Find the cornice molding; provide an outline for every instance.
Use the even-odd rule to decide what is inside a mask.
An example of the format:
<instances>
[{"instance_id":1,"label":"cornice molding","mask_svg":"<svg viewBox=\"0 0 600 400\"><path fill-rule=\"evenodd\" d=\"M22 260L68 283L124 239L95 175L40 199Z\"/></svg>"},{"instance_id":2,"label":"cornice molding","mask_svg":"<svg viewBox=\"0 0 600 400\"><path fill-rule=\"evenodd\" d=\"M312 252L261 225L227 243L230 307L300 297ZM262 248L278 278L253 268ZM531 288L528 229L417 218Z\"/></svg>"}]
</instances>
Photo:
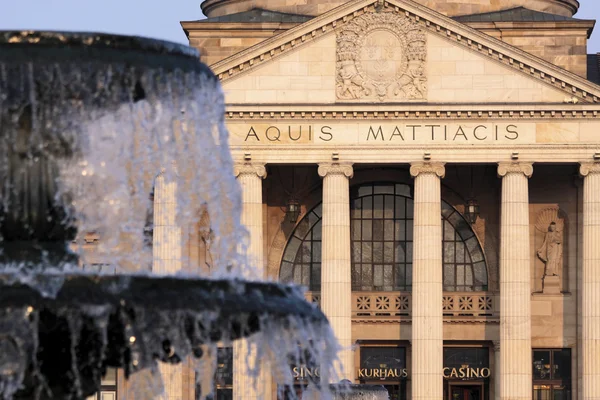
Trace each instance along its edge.
<instances>
[{"instance_id":1,"label":"cornice molding","mask_svg":"<svg viewBox=\"0 0 600 400\"><path fill-rule=\"evenodd\" d=\"M410 169L410 173L412 177L416 177L422 174L434 174L440 178L444 178L445 174L445 163L439 162L416 162L411 164Z\"/></svg>"},{"instance_id":2,"label":"cornice molding","mask_svg":"<svg viewBox=\"0 0 600 400\"><path fill-rule=\"evenodd\" d=\"M510 174L522 174L529 178L533 175L533 163L523 162L500 162L498 165L498 173L497 171L499 177L503 177Z\"/></svg>"},{"instance_id":3,"label":"cornice molding","mask_svg":"<svg viewBox=\"0 0 600 400\"><path fill-rule=\"evenodd\" d=\"M353 169L352 164L344 163L320 163L318 169L318 174L323 178L329 175L342 175L350 179L353 177Z\"/></svg>"},{"instance_id":4,"label":"cornice molding","mask_svg":"<svg viewBox=\"0 0 600 400\"><path fill-rule=\"evenodd\" d=\"M582 102L591 103L600 103L600 87L575 74L560 68L544 60L449 18L411 0L389 0L383 2L384 6L404 14L415 22L422 25L427 31L447 39L508 67L541 81L550 86L563 91ZM339 24L343 24L363 14L374 12L379 0L354 0L296 27L234 55L211 66L220 80L224 81L254 68L259 65L276 58L290 51L315 40L337 28Z\"/></svg>"},{"instance_id":5,"label":"cornice molding","mask_svg":"<svg viewBox=\"0 0 600 400\"><path fill-rule=\"evenodd\" d=\"M521 108L517 106L513 108L479 105L471 107L460 106L439 108L434 105L429 105L420 109L399 109L380 107L375 108L355 107L341 108L339 104L320 106L317 112L313 106L302 107L278 105L252 106L229 106L225 116L227 120L244 120L248 119L261 120L279 120L284 119L307 120L392 120L396 121L404 119L417 120L481 120L498 119L528 121L542 120L546 121L582 119L597 120L600 109L589 109L578 107L567 108L561 105L541 105L534 108Z\"/></svg>"},{"instance_id":6,"label":"cornice molding","mask_svg":"<svg viewBox=\"0 0 600 400\"><path fill-rule=\"evenodd\" d=\"M600 162L582 162L580 165L580 171L579 169L580 174L582 177L586 177L591 174L600 174Z\"/></svg>"},{"instance_id":7,"label":"cornice molding","mask_svg":"<svg viewBox=\"0 0 600 400\"><path fill-rule=\"evenodd\" d=\"M242 175L254 175L262 179L265 179L267 175L265 164L257 163L236 163L234 166L234 174L236 178Z\"/></svg>"}]
</instances>

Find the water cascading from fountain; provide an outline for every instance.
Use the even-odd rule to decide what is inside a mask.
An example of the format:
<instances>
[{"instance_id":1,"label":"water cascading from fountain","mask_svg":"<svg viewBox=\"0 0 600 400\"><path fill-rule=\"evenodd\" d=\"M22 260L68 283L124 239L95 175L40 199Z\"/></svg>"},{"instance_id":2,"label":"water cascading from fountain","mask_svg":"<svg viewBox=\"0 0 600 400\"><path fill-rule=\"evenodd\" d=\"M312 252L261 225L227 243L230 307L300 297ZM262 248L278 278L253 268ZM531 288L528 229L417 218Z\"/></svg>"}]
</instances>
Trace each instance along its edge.
<instances>
[{"instance_id":1,"label":"water cascading from fountain","mask_svg":"<svg viewBox=\"0 0 600 400\"><path fill-rule=\"evenodd\" d=\"M224 119L223 96L216 77L199 60L195 49L147 39L93 34L26 32L0 32L0 399L83 399L97 390L106 367L124 367L126 377L143 370L157 371L157 361L179 363L192 356L199 371L214 372L214 363L203 363L203 353L214 352L215 346L250 336L254 347L260 349L255 356L256 367L268 361L281 390L294 384L290 365L319 364L323 382L336 381L329 371L339 347L323 314L305 301L299 288L277 284L238 280L240 276L262 279L245 260L247 237L240 223L241 195L233 174ZM206 277L181 274L164 278L152 275L152 248L146 236L148 211L152 209L150 195L157 174L177 185L176 223L181 226L197 226L202 206L209 212L214 239L212 246L214 264ZM100 236L96 257L119 272L113 276L94 275L80 268L89 262L80 246L70 244L89 231ZM155 397L162 389L159 383L149 394ZM322 398L328 398L328 385L322 385ZM203 397L211 388L202 388Z\"/></svg>"}]
</instances>

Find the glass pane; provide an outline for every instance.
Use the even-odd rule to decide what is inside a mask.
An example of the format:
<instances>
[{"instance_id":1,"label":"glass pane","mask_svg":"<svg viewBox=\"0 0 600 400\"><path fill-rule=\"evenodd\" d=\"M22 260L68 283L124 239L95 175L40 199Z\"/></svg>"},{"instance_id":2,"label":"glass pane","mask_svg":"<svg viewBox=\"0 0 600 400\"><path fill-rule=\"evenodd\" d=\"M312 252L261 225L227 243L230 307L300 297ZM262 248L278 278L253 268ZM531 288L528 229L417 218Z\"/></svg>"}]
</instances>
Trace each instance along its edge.
<instances>
[{"instance_id":1,"label":"glass pane","mask_svg":"<svg viewBox=\"0 0 600 400\"><path fill-rule=\"evenodd\" d=\"M373 262L372 261L372 247L370 242L363 242L362 245L362 262L367 263Z\"/></svg>"},{"instance_id":2,"label":"glass pane","mask_svg":"<svg viewBox=\"0 0 600 400\"><path fill-rule=\"evenodd\" d=\"M406 258L405 251L405 243L397 243L395 247L395 254L396 262L405 262L405 256Z\"/></svg>"},{"instance_id":3,"label":"glass pane","mask_svg":"<svg viewBox=\"0 0 600 400\"><path fill-rule=\"evenodd\" d=\"M358 196L361 197L366 196L372 194L372 186L370 185L365 185L367 186L363 186L359 187L358 192Z\"/></svg>"},{"instance_id":4,"label":"glass pane","mask_svg":"<svg viewBox=\"0 0 600 400\"><path fill-rule=\"evenodd\" d=\"M407 199L406 202L407 208L406 217L410 219L413 219L414 213L414 203L412 199Z\"/></svg>"},{"instance_id":5,"label":"glass pane","mask_svg":"<svg viewBox=\"0 0 600 400\"><path fill-rule=\"evenodd\" d=\"M411 220L407 221L406 238L407 241L412 241L413 239L413 222L414 221Z\"/></svg>"},{"instance_id":6,"label":"glass pane","mask_svg":"<svg viewBox=\"0 0 600 400\"><path fill-rule=\"evenodd\" d=\"M553 374L552 379L557 380L571 380L571 354L570 349L562 349L560 350L555 350L553 353Z\"/></svg>"},{"instance_id":7,"label":"glass pane","mask_svg":"<svg viewBox=\"0 0 600 400\"><path fill-rule=\"evenodd\" d=\"M465 261L465 248L464 243L460 242L456 242L456 248L455 246L456 256L456 262L459 263L464 263Z\"/></svg>"},{"instance_id":8,"label":"glass pane","mask_svg":"<svg viewBox=\"0 0 600 400\"><path fill-rule=\"evenodd\" d=\"M453 263L455 262L454 253L454 242L444 242L443 245L443 250L444 252L443 257L443 261L446 263Z\"/></svg>"},{"instance_id":9,"label":"glass pane","mask_svg":"<svg viewBox=\"0 0 600 400\"><path fill-rule=\"evenodd\" d=\"M394 243L392 242L385 242L384 245L384 262L387 263L393 263L394 261Z\"/></svg>"},{"instance_id":10,"label":"glass pane","mask_svg":"<svg viewBox=\"0 0 600 400\"><path fill-rule=\"evenodd\" d=\"M352 262L361 262L361 251L362 247L361 243L352 243L351 247L352 249Z\"/></svg>"},{"instance_id":11,"label":"glass pane","mask_svg":"<svg viewBox=\"0 0 600 400\"><path fill-rule=\"evenodd\" d=\"M303 262L310 263L312 259L311 242L304 242L302 245L302 258Z\"/></svg>"},{"instance_id":12,"label":"glass pane","mask_svg":"<svg viewBox=\"0 0 600 400\"><path fill-rule=\"evenodd\" d=\"M372 270L372 264L362 265L362 267L361 286L362 290L372 290L373 277Z\"/></svg>"},{"instance_id":13,"label":"glass pane","mask_svg":"<svg viewBox=\"0 0 600 400\"><path fill-rule=\"evenodd\" d=\"M401 288L403 288L406 284L406 280L405 269L404 265L397 265L396 268L396 285Z\"/></svg>"},{"instance_id":14,"label":"glass pane","mask_svg":"<svg viewBox=\"0 0 600 400\"><path fill-rule=\"evenodd\" d=\"M394 186L390 185L376 185L374 188L374 194L394 194Z\"/></svg>"},{"instance_id":15,"label":"glass pane","mask_svg":"<svg viewBox=\"0 0 600 400\"><path fill-rule=\"evenodd\" d=\"M444 289L447 290L454 290L455 280L455 268L454 264L445 264L443 273L444 277Z\"/></svg>"},{"instance_id":16,"label":"glass pane","mask_svg":"<svg viewBox=\"0 0 600 400\"><path fill-rule=\"evenodd\" d=\"M361 220L351 220L351 234L352 240L360 240L361 238L361 231L362 225L360 221Z\"/></svg>"},{"instance_id":17,"label":"glass pane","mask_svg":"<svg viewBox=\"0 0 600 400\"><path fill-rule=\"evenodd\" d=\"M283 259L287 261L293 262L295 259L299 248L301 243L301 240L295 237L292 237L292 238L288 243Z\"/></svg>"},{"instance_id":18,"label":"glass pane","mask_svg":"<svg viewBox=\"0 0 600 400\"><path fill-rule=\"evenodd\" d=\"M355 219L361 218L362 199L355 199L351 204L351 218L357 218Z\"/></svg>"},{"instance_id":19,"label":"glass pane","mask_svg":"<svg viewBox=\"0 0 600 400\"><path fill-rule=\"evenodd\" d=\"M308 215L308 223L310 227L313 227L315 225L320 221L320 217L316 214L314 210L310 213Z\"/></svg>"},{"instance_id":20,"label":"glass pane","mask_svg":"<svg viewBox=\"0 0 600 400\"><path fill-rule=\"evenodd\" d=\"M294 266L294 283L301 285L302 283L302 265L300 264Z\"/></svg>"},{"instance_id":21,"label":"glass pane","mask_svg":"<svg viewBox=\"0 0 600 400\"><path fill-rule=\"evenodd\" d=\"M310 284L310 276L311 268L310 264L304 264L302 268L302 285L307 286L307 288Z\"/></svg>"},{"instance_id":22,"label":"glass pane","mask_svg":"<svg viewBox=\"0 0 600 400\"><path fill-rule=\"evenodd\" d=\"M374 242L373 245L373 262L379 263L383 262L383 243L381 242Z\"/></svg>"},{"instance_id":23,"label":"glass pane","mask_svg":"<svg viewBox=\"0 0 600 400\"><path fill-rule=\"evenodd\" d=\"M395 239L399 241L405 240L406 238L406 221L402 220L398 221L397 219L394 223L395 225Z\"/></svg>"},{"instance_id":24,"label":"glass pane","mask_svg":"<svg viewBox=\"0 0 600 400\"><path fill-rule=\"evenodd\" d=\"M321 242L313 242L312 262L321 262Z\"/></svg>"},{"instance_id":25,"label":"glass pane","mask_svg":"<svg viewBox=\"0 0 600 400\"><path fill-rule=\"evenodd\" d=\"M309 222L307 218L303 218L298 224L295 229L294 234L294 236L299 237L297 238L303 239L308 232L310 227Z\"/></svg>"},{"instance_id":26,"label":"glass pane","mask_svg":"<svg viewBox=\"0 0 600 400\"><path fill-rule=\"evenodd\" d=\"M447 221L443 221L444 236L443 239L447 241L453 241L455 236L455 232L453 226Z\"/></svg>"},{"instance_id":27,"label":"glass pane","mask_svg":"<svg viewBox=\"0 0 600 400\"><path fill-rule=\"evenodd\" d=\"M408 287L412 286L412 264L407 264L406 267L406 283Z\"/></svg>"},{"instance_id":28,"label":"glass pane","mask_svg":"<svg viewBox=\"0 0 600 400\"><path fill-rule=\"evenodd\" d=\"M393 290L393 283L394 285L393 276L393 270L392 265L385 265L384 268L384 284L386 289L384 290Z\"/></svg>"},{"instance_id":29,"label":"glass pane","mask_svg":"<svg viewBox=\"0 0 600 400\"><path fill-rule=\"evenodd\" d=\"M372 240L372 221L370 220L363 220L362 223L362 240Z\"/></svg>"},{"instance_id":30,"label":"glass pane","mask_svg":"<svg viewBox=\"0 0 600 400\"><path fill-rule=\"evenodd\" d=\"M474 283L485 286L487 285L487 271L484 262L480 262L473 265L474 273Z\"/></svg>"},{"instance_id":31,"label":"glass pane","mask_svg":"<svg viewBox=\"0 0 600 400\"><path fill-rule=\"evenodd\" d=\"M312 235L313 240L321 240L322 236L322 225L320 220L313 228L312 231Z\"/></svg>"},{"instance_id":32,"label":"glass pane","mask_svg":"<svg viewBox=\"0 0 600 400\"><path fill-rule=\"evenodd\" d=\"M405 218L405 203L406 201L404 197L395 196L395 207L396 213L395 218Z\"/></svg>"},{"instance_id":33,"label":"glass pane","mask_svg":"<svg viewBox=\"0 0 600 400\"><path fill-rule=\"evenodd\" d=\"M412 242L407 242L406 245L406 261L408 262L412 262L413 256L413 246Z\"/></svg>"},{"instance_id":34,"label":"glass pane","mask_svg":"<svg viewBox=\"0 0 600 400\"><path fill-rule=\"evenodd\" d=\"M456 285L459 286L465 285L465 266L463 265L456 265ZM459 291L462 288L458 288Z\"/></svg>"},{"instance_id":35,"label":"glass pane","mask_svg":"<svg viewBox=\"0 0 600 400\"><path fill-rule=\"evenodd\" d=\"M318 204L320 205L314 208L316 209L313 209L313 213L318 217L320 218L322 214L322 204Z\"/></svg>"},{"instance_id":36,"label":"glass pane","mask_svg":"<svg viewBox=\"0 0 600 400\"><path fill-rule=\"evenodd\" d=\"M373 218L383 218L383 196L379 195L373 197L374 199L374 203Z\"/></svg>"},{"instance_id":37,"label":"glass pane","mask_svg":"<svg viewBox=\"0 0 600 400\"><path fill-rule=\"evenodd\" d=\"M550 368L550 351L538 351L533 351L533 375L534 379L542 379L547 380L551 379Z\"/></svg>"},{"instance_id":38,"label":"glass pane","mask_svg":"<svg viewBox=\"0 0 600 400\"><path fill-rule=\"evenodd\" d=\"M383 220L374 220L373 223L373 240L383 240L384 235L383 230L384 232L384 227Z\"/></svg>"},{"instance_id":39,"label":"glass pane","mask_svg":"<svg viewBox=\"0 0 600 400\"><path fill-rule=\"evenodd\" d=\"M352 290L360 290L361 272L362 269L360 264L354 264L356 265L352 265Z\"/></svg>"},{"instance_id":40,"label":"glass pane","mask_svg":"<svg viewBox=\"0 0 600 400\"><path fill-rule=\"evenodd\" d=\"M310 289L315 291L320 290L321 278L321 264L317 263L312 265L311 281L310 285Z\"/></svg>"},{"instance_id":41,"label":"glass pane","mask_svg":"<svg viewBox=\"0 0 600 400\"><path fill-rule=\"evenodd\" d=\"M384 240L389 241L393 241L394 239L394 220L385 220L384 223Z\"/></svg>"},{"instance_id":42,"label":"glass pane","mask_svg":"<svg viewBox=\"0 0 600 400\"><path fill-rule=\"evenodd\" d=\"M383 266L381 265L374 265L374 279L373 277L375 287L382 287L384 284L383 270Z\"/></svg>"},{"instance_id":43,"label":"glass pane","mask_svg":"<svg viewBox=\"0 0 600 400\"><path fill-rule=\"evenodd\" d=\"M386 195L384 201L384 218L390 218L388 219L394 218L394 197L392 196Z\"/></svg>"},{"instance_id":44,"label":"glass pane","mask_svg":"<svg viewBox=\"0 0 600 400\"><path fill-rule=\"evenodd\" d=\"M372 218L373 216L372 208L373 206L372 201L372 197L365 197L367 198L363 198L362 217L365 218Z\"/></svg>"},{"instance_id":45,"label":"glass pane","mask_svg":"<svg viewBox=\"0 0 600 400\"><path fill-rule=\"evenodd\" d=\"M282 264L280 271L280 280L285 283L291 283L293 280L293 266L291 263L283 261Z\"/></svg>"},{"instance_id":46,"label":"glass pane","mask_svg":"<svg viewBox=\"0 0 600 400\"><path fill-rule=\"evenodd\" d=\"M553 388L553 400L570 400L570 391L564 387L555 385Z\"/></svg>"},{"instance_id":47,"label":"glass pane","mask_svg":"<svg viewBox=\"0 0 600 400\"><path fill-rule=\"evenodd\" d=\"M473 278L471 266L467 265L465 267L465 285L472 286L473 284ZM466 288L467 292L468 291L472 290L470 288Z\"/></svg>"},{"instance_id":48,"label":"glass pane","mask_svg":"<svg viewBox=\"0 0 600 400\"><path fill-rule=\"evenodd\" d=\"M407 197L411 197L411 193L410 186L409 186L405 184L396 184L395 187L397 196L398 195L399 195Z\"/></svg>"}]
</instances>

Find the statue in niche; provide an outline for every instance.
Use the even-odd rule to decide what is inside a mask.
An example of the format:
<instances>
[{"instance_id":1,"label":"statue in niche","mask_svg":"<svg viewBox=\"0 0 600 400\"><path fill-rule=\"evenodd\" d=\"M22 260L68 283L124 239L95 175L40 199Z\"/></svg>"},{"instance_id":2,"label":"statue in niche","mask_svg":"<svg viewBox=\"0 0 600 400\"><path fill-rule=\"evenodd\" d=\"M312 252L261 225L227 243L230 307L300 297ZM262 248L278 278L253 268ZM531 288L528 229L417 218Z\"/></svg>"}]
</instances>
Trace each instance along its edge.
<instances>
[{"instance_id":1,"label":"statue in niche","mask_svg":"<svg viewBox=\"0 0 600 400\"><path fill-rule=\"evenodd\" d=\"M544 270L541 277L542 289L542 293L555 295L560 294L562 285L566 285L563 275L563 266L566 235L565 234L565 216L558 206L553 206L541 210L538 214L536 224L536 230L539 232L536 236L542 240L542 244L536 251L537 258L544 264Z\"/></svg>"},{"instance_id":2,"label":"statue in niche","mask_svg":"<svg viewBox=\"0 0 600 400\"><path fill-rule=\"evenodd\" d=\"M538 256L545 264L545 270L544 277L549 276L558 276L560 271L562 271L563 251L563 232L558 230L558 226L556 222L552 221L549 225L542 246L537 251Z\"/></svg>"}]
</instances>

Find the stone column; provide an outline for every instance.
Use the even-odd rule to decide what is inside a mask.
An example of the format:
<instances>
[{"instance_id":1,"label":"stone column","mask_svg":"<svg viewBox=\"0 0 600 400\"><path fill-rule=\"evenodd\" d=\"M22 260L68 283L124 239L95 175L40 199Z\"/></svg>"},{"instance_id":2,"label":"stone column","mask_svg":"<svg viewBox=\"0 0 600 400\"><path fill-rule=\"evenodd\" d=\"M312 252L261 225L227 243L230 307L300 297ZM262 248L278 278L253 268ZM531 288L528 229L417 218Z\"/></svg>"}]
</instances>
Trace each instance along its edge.
<instances>
[{"instance_id":1,"label":"stone column","mask_svg":"<svg viewBox=\"0 0 600 400\"><path fill-rule=\"evenodd\" d=\"M495 340L497 341L493 341L494 361L493 367L494 393L494 399L500 399L500 368L501 357L500 352L500 341Z\"/></svg>"},{"instance_id":2,"label":"stone column","mask_svg":"<svg viewBox=\"0 0 600 400\"><path fill-rule=\"evenodd\" d=\"M245 276L250 279L258 277L264 280L263 220L262 181L266 176L266 169L264 164L245 163L236 165L234 171L242 189L242 207L241 223L247 229L249 241L247 251L247 257L249 265L255 268L256 276ZM265 399L270 398L271 378L267 366L261 365L261 375L255 379L248 368L254 366L256 354L254 349L249 347L249 342L245 340L234 341L233 390L233 398L237 400Z\"/></svg>"},{"instance_id":3,"label":"stone column","mask_svg":"<svg viewBox=\"0 0 600 400\"><path fill-rule=\"evenodd\" d=\"M499 163L498 174L502 179L500 245L500 398L508 400L530 400L532 395L531 301L530 240L528 179L533 173L532 163Z\"/></svg>"},{"instance_id":4,"label":"stone column","mask_svg":"<svg viewBox=\"0 0 600 400\"><path fill-rule=\"evenodd\" d=\"M443 396L443 323L442 300L443 289L442 280L443 273L442 252L441 197L441 179L445 174L444 163L419 162L411 164L410 173L415 179L414 192L413 274L412 297L412 400L440 400Z\"/></svg>"},{"instance_id":5,"label":"stone column","mask_svg":"<svg viewBox=\"0 0 600 400\"><path fill-rule=\"evenodd\" d=\"M580 174L584 177L583 194L583 251L582 274L582 309L581 313L582 323L582 377L583 377L581 398L585 400L600 400L600 253L600 163L581 163Z\"/></svg>"},{"instance_id":6,"label":"stone column","mask_svg":"<svg viewBox=\"0 0 600 400\"><path fill-rule=\"evenodd\" d=\"M176 205L177 183L164 171L155 179L154 194L154 216L153 239L153 273L161 275L173 275L182 269L182 229L177 223L177 209ZM183 395L183 369L182 364L174 365L159 363L159 369L162 375L165 392L161 399L166 400L181 400Z\"/></svg>"},{"instance_id":7,"label":"stone column","mask_svg":"<svg viewBox=\"0 0 600 400\"><path fill-rule=\"evenodd\" d=\"M350 164L329 163L319 164L318 173L323 179L322 243L321 286L321 309L327 317L336 336L343 349L339 355L340 364L337 371L340 379L348 379L354 382L354 357L352 348L351 327L351 257L349 182L353 175L353 168Z\"/></svg>"}]
</instances>

